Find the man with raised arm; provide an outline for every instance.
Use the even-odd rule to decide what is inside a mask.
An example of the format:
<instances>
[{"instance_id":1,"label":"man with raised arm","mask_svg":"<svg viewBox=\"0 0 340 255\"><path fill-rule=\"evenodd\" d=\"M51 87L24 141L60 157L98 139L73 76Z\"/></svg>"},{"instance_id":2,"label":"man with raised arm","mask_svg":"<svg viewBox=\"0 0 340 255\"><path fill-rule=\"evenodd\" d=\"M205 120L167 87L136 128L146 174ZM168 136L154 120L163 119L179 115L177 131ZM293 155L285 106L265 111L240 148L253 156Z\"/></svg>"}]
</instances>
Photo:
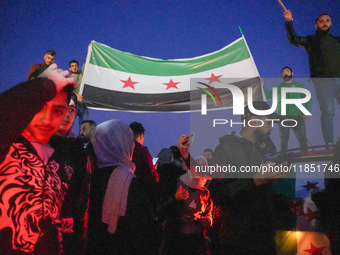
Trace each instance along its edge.
<instances>
[{"instance_id":1,"label":"man with raised arm","mask_svg":"<svg viewBox=\"0 0 340 255\"><path fill-rule=\"evenodd\" d=\"M1 126L0 167L0 254L19 254L23 253L46 254L60 254L62 241L57 229L57 222L63 202L70 180L69 172L72 171L72 167L64 162L62 158L55 154L53 149L49 144L50 138L56 133L63 121L67 111L71 93L76 83L73 79L69 78L69 72L58 69L56 65L52 64L37 78L18 85L0 95L0 105L2 112L0 119Z\"/></svg>"},{"instance_id":2,"label":"man with raised arm","mask_svg":"<svg viewBox=\"0 0 340 255\"><path fill-rule=\"evenodd\" d=\"M318 16L315 22L316 33L313 35L308 35L304 37L296 35L293 25L293 17L290 11L288 10L283 13L286 21L285 25L289 42L293 45L303 48L308 52L310 76L312 78L314 85L321 112L321 126L324 140L327 148L334 145L333 124L334 110L334 97L340 105L340 37L335 36L330 33L332 22L330 15L327 13L323 13Z\"/></svg>"}]
</instances>

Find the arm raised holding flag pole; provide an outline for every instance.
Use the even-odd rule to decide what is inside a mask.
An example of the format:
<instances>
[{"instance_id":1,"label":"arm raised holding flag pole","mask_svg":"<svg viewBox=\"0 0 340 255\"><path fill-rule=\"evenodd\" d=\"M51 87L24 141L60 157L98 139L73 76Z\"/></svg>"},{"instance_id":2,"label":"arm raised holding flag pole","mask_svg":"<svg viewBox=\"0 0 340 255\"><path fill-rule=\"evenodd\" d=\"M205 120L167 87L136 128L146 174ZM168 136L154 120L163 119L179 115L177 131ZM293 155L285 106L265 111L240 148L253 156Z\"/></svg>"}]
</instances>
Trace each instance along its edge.
<instances>
[{"instance_id":1,"label":"arm raised holding flag pole","mask_svg":"<svg viewBox=\"0 0 340 255\"><path fill-rule=\"evenodd\" d=\"M287 22L292 22L293 20L291 12L288 10L287 9L284 4L283 4L281 0L278 0L279 4L280 4L284 11L284 16Z\"/></svg>"}]
</instances>

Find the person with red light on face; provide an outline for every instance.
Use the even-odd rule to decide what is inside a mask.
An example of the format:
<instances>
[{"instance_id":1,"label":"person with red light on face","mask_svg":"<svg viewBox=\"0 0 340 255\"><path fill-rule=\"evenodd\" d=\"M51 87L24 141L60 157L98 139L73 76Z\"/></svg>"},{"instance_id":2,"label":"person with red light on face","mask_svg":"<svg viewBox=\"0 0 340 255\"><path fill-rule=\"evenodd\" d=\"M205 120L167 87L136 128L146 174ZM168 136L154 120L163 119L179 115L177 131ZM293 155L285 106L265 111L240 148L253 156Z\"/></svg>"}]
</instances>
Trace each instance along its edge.
<instances>
[{"instance_id":1,"label":"person with red light on face","mask_svg":"<svg viewBox=\"0 0 340 255\"><path fill-rule=\"evenodd\" d=\"M55 51L51 50L47 50L45 53L44 58L44 62L41 64L36 64L32 65L27 76L27 80L38 77L44 70L52 64L53 64L57 54Z\"/></svg>"},{"instance_id":2,"label":"person with red light on face","mask_svg":"<svg viewBox=\"0 0 340 255\"><path fill-rule=\"evenodd\" d=\"M213 203L208 190L205 186L207 179L200 175L190 171L188 171L179 177L177 181L176 191L167 202L166 215L166 219L163 223L164 233L164 239L162 242L160 249L160 254L165 255L174 255L178 254L195 255L204 255L207 251L206 247L207 241L206 230L208 230L213 223L212 214ZM208 166L207 160L203 157L198 157L195 161L195 166ZM184 135L183 134L181 138L190 136ZM189 150L188 146L185 150Z\"/></svg>"},{"instance_id":3,"label":"person with red light on face","mask_svg":"<svg viewBox=\"0 0 340 255\"><path fill-rule=\"evenodd\" d=\"M73 167L64 163L62 159L55 155L55 151L49 144L49 140L58 130L67 113L69 99L75 84L75 80L68 77L68 72L57 69L56 65L52 64L37 78L18 85L0 95L0 105L2 112L0 119L2 126L0 152L0 254L59 254L61 250L56 222L70 181L68 171Z\"/></svg>"},{"instance_id":4,"label":"person with red light on face","mask_svg":"<svg viewBox=\"0 0 340 255\"><path fill-rule=\"evenodd\" d=\"M334 146L333 121L335 109L334 108L334 100L335 98L340 105L340 37L332 35L330 32L332 25L332 21L330 15L327 13L323 13L318 16L315 22L316 31L315 35L309 35L305 37L297 36L293 27L293 17L290 11L288 10L283 13L286 21L285 25L288 39L291 44L305 49L308 55L309 61L310 77L312 78L320 108L321 114L321 126L326 148L330 148L330 146Z\"/></svg>"}]
</instances>

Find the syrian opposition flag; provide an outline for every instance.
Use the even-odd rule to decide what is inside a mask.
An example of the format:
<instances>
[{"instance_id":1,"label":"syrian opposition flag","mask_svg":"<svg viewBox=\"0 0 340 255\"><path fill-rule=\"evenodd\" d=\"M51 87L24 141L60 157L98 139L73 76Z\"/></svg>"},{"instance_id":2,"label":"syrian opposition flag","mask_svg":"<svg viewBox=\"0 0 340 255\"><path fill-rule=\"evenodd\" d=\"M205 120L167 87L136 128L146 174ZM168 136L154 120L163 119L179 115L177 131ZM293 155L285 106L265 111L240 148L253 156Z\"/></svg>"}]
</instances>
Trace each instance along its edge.
<instances>
[{"instance_id":1,"label":"syrian opposition flag","mask_svg":"<svg viewBox=\"0 0 340 255\"><path fill-rule=\"evenodd\" d=\"M290 178L285 179L275 187L276 191L277 192L291 198L292 199L291 208L296 215L296 225L294 230L285 230L277 231L275 241L276 239L277 254L292 255L331 255L329 239L327 237L322 231L320 223L317 218L318 211L317 207L311 198L311 194L314 188L321 190L325 189L325 177L323 172L307 172L307 171L310 164L301 163L303 164L296 163L294 172ZM326 162L312 162L317 166L321 166Z\"/></svg>"},{"instance_id":2,"label":"syrian opposition flag","mask_svg":"<svg viewBox=\"0 0 340 255\"><path fill-rule=\"evenodd\" d=\"M198 84L194 89L190 89L190 78L201 78L204 83L211 87L219 84L222 78L237 78L234 85L240 86L243 90L247 87L256 85L260 89L260 81L258 72L244 38L242 37L220 50L206 55L188 59L163 60L144 57L120 51L94 41L90 43L81 86L81 92L88 106L93 108L143 112L149 111L158 112L176 112L193 110L190 102L197 102L193 109L199 111L202 91L199 87L207 87ZM258 89L258 95L254 97L262 100L262 90ZM225 94L220 97L229 98ZM226 101L222 105L229 105Z\"/></svg>"}]
</instances>

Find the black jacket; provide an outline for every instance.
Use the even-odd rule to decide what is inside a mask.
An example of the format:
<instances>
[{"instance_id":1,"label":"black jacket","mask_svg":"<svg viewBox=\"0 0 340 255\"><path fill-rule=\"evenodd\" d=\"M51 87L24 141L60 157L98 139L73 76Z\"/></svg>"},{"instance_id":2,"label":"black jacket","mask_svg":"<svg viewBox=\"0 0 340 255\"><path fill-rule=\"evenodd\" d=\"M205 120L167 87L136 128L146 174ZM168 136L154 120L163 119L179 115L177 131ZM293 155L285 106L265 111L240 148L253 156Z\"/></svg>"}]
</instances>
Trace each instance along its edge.
<instances>
[{"instance_id":1,"label":"black jacket","mask_svg":"<svg viewBox=\"0 0 340 255\"><path fill-rule=\"evenodd\" d=\"M279 215L286 213L290 214L289 210L288 203L281 203L284 199L274 192L271 184L264 184L256 187L252 177L255 173L237 173L234 175L226 176L222 179L213 179L209 186L212 199L219 207L220 220L221 224L219 233L220 243L224 243L231 250L238 250L240 254L275 254L274 233ZM243 167L259 166L266 160L258 147L242 137L237 135L227 135L219 139L220 143L215 150L213 156L213 165L218 164L228 166L229 164L239 170ZM291 226L295 224L293 217Z\"/></svg>"},{"instance_id":2,"label":"black jacket","mask_svg":"<svg viewBox=\"0 0 340 255\"><path fill-rule=\"evenodd\" d=\"M285 25L289 42L293 45L306 49L308 55L309 61L310 77L312 78L321 77L325 77L324 70L323 71L324 64L322 59L321 46L320 39L324 36L329 35L333 37L340 43L340 37L333 36L329 33L319 33L318 31L313 35L307 35L306 37L298 36L296 34L292 22L286 22Z\"/></svg>"}]
</instances>

